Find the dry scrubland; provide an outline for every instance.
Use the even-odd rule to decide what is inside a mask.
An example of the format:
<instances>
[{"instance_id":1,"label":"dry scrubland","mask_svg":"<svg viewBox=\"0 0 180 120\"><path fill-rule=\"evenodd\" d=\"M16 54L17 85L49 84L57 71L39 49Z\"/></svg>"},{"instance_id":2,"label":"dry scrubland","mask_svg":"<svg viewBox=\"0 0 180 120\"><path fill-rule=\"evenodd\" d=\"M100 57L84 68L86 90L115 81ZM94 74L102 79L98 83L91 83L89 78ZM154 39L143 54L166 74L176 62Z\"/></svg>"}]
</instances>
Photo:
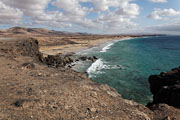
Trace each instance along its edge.
<instances>
[{"instance_id":1,"label":"dry scrubland","mask_svg":"<svg viewBox=\"0 0 180 120\"><path fill-rule=\"evenodd\" d=\"M0 80L0 119L5 120L34 120L38 119L47 120L167 120L175 118L178 120L180 119L180 113L179 109L163 104L157 104L151 105L150 109L135 102L123 99L115 90L107 85L98 84L87 78L85 74L76 72L70 69L62 67L55 67L54 64L59 64L60 62L64 62L63 58L57 62L57 58L61 56L55 56L56 60L52 55L51 60L43 58L42 50L45 54L56 54L51 51L56 51L56 53L64 53L73 52L65 50L73 47L79 50L93 46L109 40L118 39L124 37L136 37L134 36L104 35L84 35L77 33L72 34L68 33L56 32L43 29L11 28L12 29L0 31L0 73L1 73ZM47 61L50 62L54 62L50 65L47 65ZM6 38L13 38L11 39L5 39ZM100 41L102 42L95 42Z\"/></svg>"}]
</instances>

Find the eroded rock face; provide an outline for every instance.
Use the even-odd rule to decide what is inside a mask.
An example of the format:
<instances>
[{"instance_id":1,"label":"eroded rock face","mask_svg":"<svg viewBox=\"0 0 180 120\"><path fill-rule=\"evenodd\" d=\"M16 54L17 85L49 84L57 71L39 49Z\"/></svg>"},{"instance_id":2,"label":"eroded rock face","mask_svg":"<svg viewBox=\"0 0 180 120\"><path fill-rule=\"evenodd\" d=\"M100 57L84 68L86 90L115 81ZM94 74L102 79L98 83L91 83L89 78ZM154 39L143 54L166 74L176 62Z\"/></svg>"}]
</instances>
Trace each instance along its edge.
<instances>
[{"instance_id":1,"label":"eroded rock face","mask_svg":"<svg viewBox=\"0 0 180 120\"><path fill-rule=\"evenodd\" d=\"M36 57L36 58L38 57L40 53L39 52L39 45L37 39L33 38L28 38L30 39L18 40L20 41L13 40L9 42L5 42L0 45L0 50L1 54L3 54L5 56L16 57L21 56L25 56Z\"/></svg>"},{"instance_id":2,"label":"eroded rock face","mask_svg":"<svg viewBox=\"0 0 180 120\"><path fill-rule=\"evenodd\" d=\"M22 50L22 53L20 53L24 56L32 56L30 57L39 55L39 47L37 39L32 38L27 41L20 42L19 45L20 50Z\"/></svg>"},{"instance_id":3,"label":"eroded rock face","mask_svg":"<svg viewBox=\"0 0 180 120\"><path fill-rule=\"evenodd\" d=\"M58 68L59 67L63 67L67 65L68 64L72 63L73 61L70 57L65 55L59 54L57 55L46 55L48 56L41 55L39 58L39 60L43 63L47 64L49 66L53 66Z\"/></svg>"},{"instance_id":4,"label":"eroded rock face","mask_svg":"<svg viewBox=\"0 0 180 120\"><path fill-rule=\"evenodd\" d=\"M76 59L73 59L72 55L74 55L74 53L64 54L50 55L46 55L40 52L39 49L39 44L37 39L33 38L26 38L19 40L13 39L12 41L8 42L2 42L2 44L0 44L0 56L4 56L13 58L23 56L27 56L35 58L36 59L32 59L35 60L45 64L49 66L57 67L64 67L68 65L71 67L70 64L74 61L85 61L89 60L93 62L97 60L97 59L94 55L93 57L81 56ZM6 47L7 46L9 47Z\"/></svg>"},{"instance_id":5,"label":"eroded rock face","mask_svg":"<svg viewBox=\"0 0 180 120\"><path fill-rule=\"evenodd\" d=\"M180 68L175 68L168 72L164 72L159 75L153 75L149 77L150 89L153 95L153 100L152 104L147 105L150 106L153 104L163 103L167 104L171 106L178 107L179 109L180 105Z\"/></svg>"}]
</instances>

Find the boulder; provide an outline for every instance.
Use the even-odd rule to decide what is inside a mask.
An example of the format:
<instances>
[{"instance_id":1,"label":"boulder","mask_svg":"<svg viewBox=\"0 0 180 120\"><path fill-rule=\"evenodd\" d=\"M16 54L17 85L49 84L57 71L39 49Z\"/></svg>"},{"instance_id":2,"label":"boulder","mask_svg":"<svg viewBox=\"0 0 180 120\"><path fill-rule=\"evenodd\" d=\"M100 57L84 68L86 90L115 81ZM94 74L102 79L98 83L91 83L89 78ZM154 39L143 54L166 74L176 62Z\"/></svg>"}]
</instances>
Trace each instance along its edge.
<instances>
[{"instance_id":1,"label":"boulder","mask_svg":"<svg viewBox=\"0 0 180 120\"><path fill-rule=\"evenodd\" d=\"M77 61L81 60L82 61L87 61L88 60L94 62L97 60L97 57L93 56L93 57L82 56L78 58L79 59L75 61Z\"/></svg>"},{"instance_id":2,"label":"boulder","mask_svg":"<svg viewBox=\"0 0 180 120\"><path fill-rule=\"evenodd\" d=\"M168 72L164 72L159 75L153 75L149 77L150 88L151 92L153 95L153 102L148 104L148 106L150 106L154 104L164 103L169 105L171 106L178 107L179 109L180 105L180 68L175 68Z\"/></svg>"},{"instance_id":3,"label":"boulder","mask_svg":"<svg viewBox=\"0 0 180 120\"><path fill-rule=\"evenodd\" d=\"M73 61L71 58L62 54L57 54L59 55L46 55L48 56L41 55L39 59L41 62L47 64L49 66L53 66L58 68L59 67L64 67L68 64L71 64Z\"/></svg>"},{"instance_id":4,"label":"boulder","mask_svg":"<svg viewBox=\"0 0 180 120\"><path fill-rule=\"evenodd\" d=\"M26 70L29 69L34 69L35 67L36 66L32 63L30 63L26 62L28 63L23 63L21 68Z\"/></svg>"},{"instance_id":5,"label":"boulder","mask_svg":"<svg viewBox=\"0 0 180 120\"><path fill-rule=\"evenodd\" d=\"M81 61L86 61L88 58L89 57L83 56L79 58Z\"/></svg>"}]
</instances>

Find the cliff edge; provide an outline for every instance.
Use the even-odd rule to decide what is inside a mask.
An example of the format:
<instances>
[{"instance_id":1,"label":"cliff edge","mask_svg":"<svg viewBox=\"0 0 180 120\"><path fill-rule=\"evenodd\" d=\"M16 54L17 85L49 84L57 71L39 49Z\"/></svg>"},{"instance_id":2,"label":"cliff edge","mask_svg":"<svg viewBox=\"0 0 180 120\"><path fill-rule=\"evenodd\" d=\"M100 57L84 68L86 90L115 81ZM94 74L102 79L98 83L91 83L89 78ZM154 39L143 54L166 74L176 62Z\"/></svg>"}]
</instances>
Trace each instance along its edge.
<instances>
[{"instance_id":1,"label":"cliff edge","mask_svg":"<svg viewBox=\"0 0 180 120\"><path fill-rule=\"evenodd\" d=\"M153 95L153 101L150 103L148 103L147 107L154 111L158 111L157 113L160 111L164 111L164 114L161 115L169 115L167 114L175 115L177 120L179 120L180 118L179 112L180 104L180 68L175 68L170 71L166 72L163 72L159 75L151 75L149 78L150 90Z\"/></svg>"},{"instance_id":2,"label":"cliff edge","mask_svg":"<svg viewBox=\"0 0 180 120\"><path fill-rule=\"evenodd\" d=\"M0 41L0 74L1 72L0 81L0 119L16 120L20 120L24 119L29 120L39 120L43 119L52 120L151 120L174 119L179 119L179 109L174 108L167 105L160 105L157 107L155 107L159 109L150 109L142 105L129 100L123 99L120 94L118 94L116 90L108 86L109 85L98 84L87 78L85 74L79 73L61 66L57 67L55 66L58 58L51 56L50 59L41 59L42 55L39 51L38 39L30 38L28 39L23 39L4 41ZM50 65L46 65L48 64L52 62L54 63ZM61 57L59 58L61 59L65 60Z\"/></svg>"},{"instance_id":3,"label":"cliff edge","mask_svg":"<svg viewBox=\"0 0 180 120\"><path fill-rule=\"evenodd\" d=\"M123 99L115 90L107 85L101 85L94 82L87 78L85 74L79 73L72 70L61 67L57 68L53 66L49 66L39 60L42 57L38 50L39 49L37 40L33 38L28 39L24 39L4 41L0 41L0 74L1 72L0 81L0 119L16 120L20 120L24 119L29 120L41 119L64 120L83 120L98 119L111 120L115 119L124 120L146 120L153 119L153 112L144 106L128 100ZM43 59L46 61L50 62L48 59Z\"/></svg>"},{"instance_id":4,"label":"cliff edge","mask_svg":"<svg viewBox=\"0 0 180 120\"><path fill-rule=\"evenodd\" d=\"M153 75L149 77L150 89L153 95L153 100L152 104L163 103L179 108L180 108L180 68L175 68L168 72L163 72L159 75Z\"/></svg>"}]
</instances>

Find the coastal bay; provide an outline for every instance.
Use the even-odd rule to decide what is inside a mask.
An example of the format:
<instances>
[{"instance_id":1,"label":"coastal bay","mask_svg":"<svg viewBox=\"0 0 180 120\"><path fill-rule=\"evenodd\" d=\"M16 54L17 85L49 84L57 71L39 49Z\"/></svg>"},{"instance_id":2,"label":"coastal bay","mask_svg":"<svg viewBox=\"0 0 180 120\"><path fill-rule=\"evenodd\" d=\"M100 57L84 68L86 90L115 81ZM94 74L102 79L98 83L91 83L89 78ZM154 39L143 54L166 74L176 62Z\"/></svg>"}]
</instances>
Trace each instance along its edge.
<instances>
[{"instance_id":1,"label":"coastal bay","mask_svg":"<svg viewBox=\"0 0 180 120\"><path fill-rule=\"evenodd\" d=\"M114 88L121 94L123 98L129 99L145 105L149 102L151 102L153 98L150 92L149 87L148 78L150 75L157 74L161 73L163 71L167 71L174 68L180 64L178 60L180 55L179 52L179 45L180 45L178 36L159 36L154 37L143 37L126 40L117 42L114 44L109 43L103 48L97 50L97 49L85 52L87 56L96 56L98 59L87 71L89 77L95 81L100 83L107 84ZM105 48L109 48L105 50L101 50Z\"/></svg>"},{"instance_id":2,"label":"coastal bay","mask_svg":"<svg viewBox=\"0 0 180 120\"><path fill-rule=\"evenodd\" d=\"M0 0L0 120L180 120L180 6L180 0Z\"/></svg>"},{"instance_id":3,"label":"coastal bay","mask_svg":"<svg viewBox=\"0 0 180 120\"><path fill-rule=\"evenodd\" d=\"M45 46L51 46L71 44L69 39L64 40L57 37L48 36L44 36L37 37L37 35L25 36L24 34L12 35L8 37L13 38L13 39L9 41L4 40L0 41L0 70L1 74L0 79L0 118L5 119L66 119L75 119L79 120L92 119L105 119L110 120L114 119L131 120L161 120L167 118L180 118L180 112L178 108L170 106L167 104L160 103L156 104L157 100L149 104L149 107L130 100L125 99L116 90L105 83L105 84L100 83L88 78L86 74L75 71L65 66L73 62L71 56L75 53L68 53L66 54L57 52L57 55L51 54L44 54L40 51L40 47ZM114 44L106 45L98 51L104 54L111 50L116 43ZM97 61L100 59L95 57L81 56L79 59L86 60ZM101 36L77 36L77 35L72 38L80 38L87 39L96 37L98 38ZM139 37L132 35L128 35L132 37ZM110 37L106 36L108 40L112 35ZM169 99L174 99L169 96ZM138 36L142 38L142 35ZM159 97L162 94L158 94Z\"/></svg>"}]
</instances>

